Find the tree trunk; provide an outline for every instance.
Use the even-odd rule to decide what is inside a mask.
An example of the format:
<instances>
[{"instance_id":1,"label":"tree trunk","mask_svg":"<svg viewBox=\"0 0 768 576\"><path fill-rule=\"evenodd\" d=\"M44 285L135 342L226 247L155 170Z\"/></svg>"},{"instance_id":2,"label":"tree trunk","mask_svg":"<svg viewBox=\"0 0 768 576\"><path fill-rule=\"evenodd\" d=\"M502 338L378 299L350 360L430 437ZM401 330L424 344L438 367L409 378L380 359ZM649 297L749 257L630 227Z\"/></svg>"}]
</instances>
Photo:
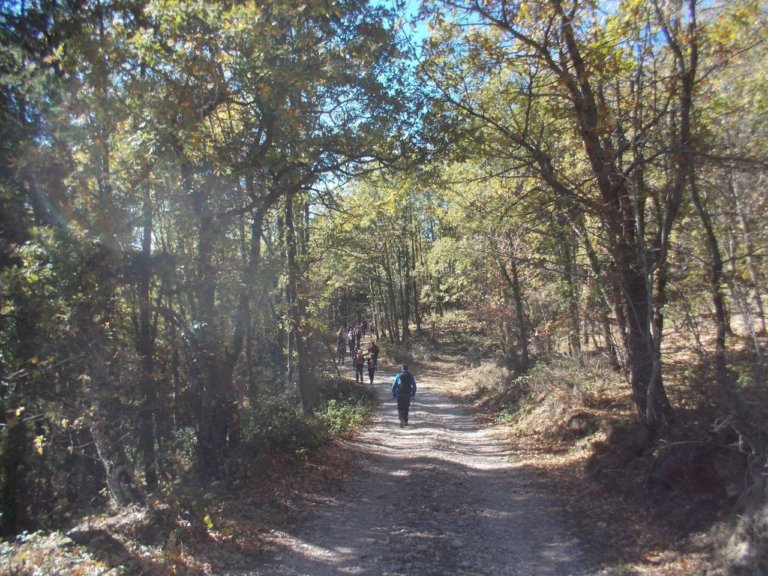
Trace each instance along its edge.
<instances>
[{"instance_id":1,"label":"tree trunk","mask_svg":"<svg viewBox=\"0 0 768 576\"><path fill-rule=\"evenodd\" d=\"M652 259L645 242L644 197L638 188L634 200L627 190L628 183L620 167L613 161L617 156L611 140L600 138L602 117L590 80L590 74L581 53L573 22L557 0L554 4L562 27L562 36L573 73L564 75L563 79L571 96L582 140L604 203L603 222L608 225L627 315L627 354L633 395L641 420L645 425L649 440L653 439L671 418L671 408L663 384L661 358L663 318L653 323L654 310L658 310L649 277ZM693 107L693 89L697 66L698 47L694 0L689 0L689 19L686 34L688 60L676 37L659 10L658 14L669 45L676 58L681 88L678 99L680 127L675 179L664 198L655 265L664 274L672 230L678 216L685 184L693 168L690 115Z\"/></svg>"},{"instance_id":2,"label":"tree trunk","mask_svg":"<svg viewBox=\"0 0 768 576\"><path fill-rule=\"evenodd\" d=\"M725 375L726 365L725 353L727 325L727 314L724 296L722 291L723 269L723 263L722 256L710 214L706 208L699 193L695 175L691 172L690 179L690 184L692 200L704 228L707 245L710 255L710 277L709 287L715 310L716 332L715 365L716 373L721 377Z\"/></svg>"},{"instance_id":3,"label":"tree trunk","mask_svg":"<svg viewBox=\"0 0 768 576\"><path fill-rule=\"evenodd\" d=\"M217 236L215 218L208 194L201 185L196 185L191 178L191 168L183 153L183 148L179 145L178 149L182 167L182 179L192 199L192 205L197 221L197 243L195 259L194 318L198 327L194 334L193 360L195 368L191 376L197 424L197 467L199 475L206 480L219 477L223 471L228 449L227 441L228 433L227 427L229 406L221 356L224 346L220 335L219 320L216 310L217 272L214 266L215 241Z\"/></svg>"},{"instance_id":4,"label":"tree trunk","mask_svg":"<svg viewBox=\"0 0 768 576\"><path fill-rule=\"evenodd\" d=\"M758 253L755 249L753 240L752 227L747 214L748 210L744 206L740 195L733 178L733 171L731 171L728 178L729 190L738 214L741 226L742 236L746 257L747 268L749 272L752 286L754 306L758 324L755 332L759 335L767 334L765 314L762 299L762 275L761 268L756 261L756 254Z\"/></svg>"},{"instance_id":5,"label":"tree trunk","mask_svg":"<svg viewBox=\"0 0 768 576\"><path fill-rule=\"evenodd\" d=\"M246 340L245 345L248 380L248 391L252 396L256 391L256 368L254 355L256 320L251 313L251 309L258 309L261 298L261 290L256 289L257 274L261 261L261 238L263 229L264 211L260 210L253 213L251 222L250 239L249 271L246 283L249 295Z\"/></svg>"},{"instance_id":6,"label":"tree trunk","mask_svg":"<svg viewBox=\"0 0 768 576\"><path fill-rule=\"evenodd\" d=\"M110 384L113 380L112 363L107 360L110 356L101 328L92 324L90 314L86 312L80 319L87 346L86 351L89 357L87 380L89 384L88 397L92 399L92 420L89 428L98 457L104 468L107 486L111 499L115 506L122 507L134 504L144 504L144 495L135 483L129 460L123 448L123 438L118 436L121 423L119 402Z\"/></svg>"},{"instance_id":7,"label":"tree trunk","mask_svg":"<svg viewBox=\"0 0 768 576\"><path fill-rule=\"evenodd\" d=\"M289 193L285 200L286 251L288 274L287 294L288 298L288 313L290 325L289 333L292 343L295 348L296 364L296 383L303 413L308 416L315 409L317 398L317 392L310 376L308 363L307 352L303 334L301 312L298 293L298 279L299 273L297 259L297 241L294 223L294 215L293 204L295 193Z\"/></svg>"},{"instance_id":8,"label":"tree trunk","mask_svg":"<svg viewBox=\"0 0 768 576\"><path fill-rule=\"evenodd\" d=\"M511 293L511 297L517 330L516 344L517 348L515 355L517 359L517 369L524 372L530 367L530 360L529 351L530 345L524 306L524 299L520 283L518 266L513 244L514 240L509 233L506 233L506 242L508 249L509 273L503 262L499 261L499 269L505 281L507 294ZM508 294L505 298L509 298Z\"/></svg>"},{"instance_id":9,"label":"tree trunk","mask_svg":"<svg viewBox=\"0 0 768 576\"><path fill-rule=\"evenodd\" d=\"M519 272L515 255L511 255L510 262L511 277L516 319L518 326L518 346L520 350L520 371L527 371L530 366L529 348L530 344L522 290L519 277Z\"/></svg>"},{"instance_id":10,"label":"tree trunk","mask_svg":"<svg viewBox=\"0 0 768 576\"><path fill-rule=\"evenodd\" d=\"M581 352L580 340L580 326L581 322L577 292L573 254L574 250L566 231L568 227L556 225L558 238L560 246L560 255L563 267L563 279L565 283L565 297L568 313L569 320L568 341L568 352L576 358Z\"/></svg>"},{"instance_id":11,"label":"tree trunk","mask_svg":"<svg viewBox=\"0 0 768 576\"><path fill-rule=\"evenodd\" d=\"M395 285L392 272L391 259L388 251L385 251L385 265L387 293L389 302L389 318L388 327L390 336L389 338L391 342L399 343L401 341L400 336L400 332L397 326L398 313L397 304L397 297L395 291Z\"/></svg>"},{"instance_id":12,"label":"tree trunk","mask_svg":"<svg viewBox=\"0 0 768 576\"><path fill-rule=\"evenodd\" d=\"M417 258L421 252L419 244L419 235L415 234L412 238L411 243L412 262L411 271L411 282L413 309L413 316L415 321L417 334L420 334L422 330L421 325L422 324L420 300L420 291L416 276ZM413 219L411 216L411 223L413 229Z\"/></svg>"},{"instance_id":13,"label":"tree trunk","mask_svg":"<svg viewBox=\"0 0 768 576\"><path fill-rule=\"evenodd\" d=\"M613 336L609 314L611 307L611 300L607 295L604 284L605 280L602 267L591 241L582 221L580 219L576 219L575 233L579 235L586 252L597 285L596 290L599 294L600 298L599 312L603 333L603 337L611 365L614 370L619 370L621 367ZM624 325L622 322L619 329L623 332ZM622 306L619 301L618 306Z\"/></svg>"},{"instance_id":14,"label":"tree trunk","mask_svg":"<svg viewBox=\"0 0 768 576\"><path fill-rule=\"evenodd\" d=\"M197 393L199 406L198 412L197 435L200 473L205 477L217 477L222 467L226 452L226 447L221 427L220 387L216 322L214 301L215 295L215 274L212 264L213 238L213 223L211 215L201 214L198 240L196 302L200 328L198 340L200 347L196 352L196 361L199 365Z\"/></svg>"},{"instance_id":15,"label":"tree trunk","mask_svg":"<svg viewBox=\"0 0 768 576\"><path fill-rule=\"evenodd\" d=\"M728 284L732 297L732 301L737 305L744 322L750 333L755 353L758 363L762 363L763 358L761 341L755 326L748 295L743 292L741 285L738 280L739 274L736 268L736 262L738 258L735 238L733 237L733 233L731 230L731 241L728 245L728 253L731 269L730 280Z\"/></svg>"},{"instance_id":16,"label":"tree trunk","mask_svg":"<svg viewBox=\"0 0 768 576\"><path fill-rule=\"evenodd\" d=\"M645 424L649 442L667 424L671 409L662 381L660 358L660 352L655 345L655 340L651 331L651 313L650 308L651 296L648 282L642 270L637 270L634 255L624 256L620 269L621 287L625 300L625 307L629 312L627 320L628 329L627 340L628 363L630 367L630 382L633 393L633 397L641 421ZM626 251L633 250L627 246Z\"/></svg>"},{"instance_id":17,"label":"tree trunk","mask_svg":"<svg viewBox=\"0 0 768 576\"><path fill-rule=\"evenodd\" d=\"M105 470L107 487L113 504L118 507L124 507L134 504L144 505L145 501L143 495L134 482L126 456L121 447L121 441L113 436L112 425L102 421L91 426L90 430L98 456Z\"/></svg>"},{"instance_id":18,"label":"tree trunk","mask_svg":"<svg viewBox=\"0 0 768 576\"><path fill-rule=\"evenodd\" d=\"M27 499L27 485L25 477L27 470L25 459L26 454L33 449L28 442L26 423L18 416L6 421L6 410L2 410L0 416L4 422L2 456L2 503L0 519L0 535L7 537L14 536L25 528L31 528L26 522L24 515L25 503Z\"/></svg>"},{"instance_id":19,"label":"tree trunk","mask_svg":"<svg viewBox=\"0 0 768 576\"><path fill-rule=\"evenodd\" d=\"M400 275L399 292L401 305L402 335L402 341L408 341L410 337L410 292L411 274L409 254L408 249L406 244L402 244L398 249L398 266Z\"/></svg>"},{"instance_id":20,"label":"tree trunk","mask_svg":"<svg viewBox=\"0 0 768 576\"><path fill-rule=\"evenodd\" d=\"M381 312L380 317L377 322L377 338L383 337L392 342L394 341L393 334L393 324L391 311L391 307L388 303L388 298L385 294L381 276L377 271L375 275L375 279L381 305Z\"/></svg>"},{"instance_id":21,"label":"tree trunk","mask_svg":"<svg viewBox=\"0 0 768 576\"><path fill-rule=\"evenodd\" d=\"M137 345L137 350L141 360L140 388L143 396L139 413L139 441L144 467L144 473L147 490L151 492L157 488L158 482L155 452L155 412L157 400L156 382L154 376L154 342L151 318L151 295L150 284L152 273L151 261L152 255L152 234L153 222L151 194L149 186L145 184L143 192L143 215L144 219L141 258L138 283L139 313L139 331Z\"/></svg>"}]
</instances>

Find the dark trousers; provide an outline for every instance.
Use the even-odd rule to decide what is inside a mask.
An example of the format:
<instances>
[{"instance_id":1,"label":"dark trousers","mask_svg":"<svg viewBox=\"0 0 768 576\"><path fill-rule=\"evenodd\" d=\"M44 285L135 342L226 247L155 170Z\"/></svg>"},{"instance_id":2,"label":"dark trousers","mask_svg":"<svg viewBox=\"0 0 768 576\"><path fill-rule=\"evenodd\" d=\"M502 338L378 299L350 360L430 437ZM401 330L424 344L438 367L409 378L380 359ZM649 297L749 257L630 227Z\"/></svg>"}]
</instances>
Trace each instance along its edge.
<instances>
[{"instance_id":1,"label":"dark trousers","mask_svg":"<svg viewBox=\"0 0 768 576\"><path fill-rule=\"evenodd\" d=\"M405 397L398 397L397 400L398 415L401 423L408 424L408 416L411 400L410 395Z\"/></svg>"}]
</instances>

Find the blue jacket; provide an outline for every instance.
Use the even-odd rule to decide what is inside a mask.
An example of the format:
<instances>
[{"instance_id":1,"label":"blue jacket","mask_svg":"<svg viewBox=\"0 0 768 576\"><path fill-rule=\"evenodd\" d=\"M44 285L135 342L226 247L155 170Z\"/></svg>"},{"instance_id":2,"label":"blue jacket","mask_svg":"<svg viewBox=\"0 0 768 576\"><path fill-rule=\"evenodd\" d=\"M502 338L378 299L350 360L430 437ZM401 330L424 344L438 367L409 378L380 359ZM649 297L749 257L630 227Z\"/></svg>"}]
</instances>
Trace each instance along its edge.
<instances>
[{"instance_id":1,"label":"blue jacket","mask_svg":"<svg viewBox=\"0 0 768 576\"><path fill-rule=\"evenodd\" d=\"M415 397L416 391L416 382L414 376L408 372L401 372L396 375L393 382L392 389L392 393L393 397L403 397L410 396L411 398ZM397 389L401 378L404 377L410 378L411 388L410 394L404 394L398 393Z\"/></svg>"}]
</instances>

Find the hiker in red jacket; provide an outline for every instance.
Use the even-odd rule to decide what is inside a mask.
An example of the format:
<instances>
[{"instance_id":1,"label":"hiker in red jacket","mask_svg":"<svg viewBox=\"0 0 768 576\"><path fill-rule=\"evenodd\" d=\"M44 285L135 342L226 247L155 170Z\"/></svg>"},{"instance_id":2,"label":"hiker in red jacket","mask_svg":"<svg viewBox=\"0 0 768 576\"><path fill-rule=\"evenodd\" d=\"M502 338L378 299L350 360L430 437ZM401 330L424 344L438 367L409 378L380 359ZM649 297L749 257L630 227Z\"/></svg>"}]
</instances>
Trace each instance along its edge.
<instances>
[{"instance_id":1,"label":"hiker in red jacket","mask_svg":"<svg viewBox=\"0 0 768 576\"><path fill-rule=\"evenodd\" d=\"M356 382L363 383L363 370L365 363L365 359L362 350L358 347L355 353L353 363L355 367L356 375Z\"/></svg>"}]
</instances>

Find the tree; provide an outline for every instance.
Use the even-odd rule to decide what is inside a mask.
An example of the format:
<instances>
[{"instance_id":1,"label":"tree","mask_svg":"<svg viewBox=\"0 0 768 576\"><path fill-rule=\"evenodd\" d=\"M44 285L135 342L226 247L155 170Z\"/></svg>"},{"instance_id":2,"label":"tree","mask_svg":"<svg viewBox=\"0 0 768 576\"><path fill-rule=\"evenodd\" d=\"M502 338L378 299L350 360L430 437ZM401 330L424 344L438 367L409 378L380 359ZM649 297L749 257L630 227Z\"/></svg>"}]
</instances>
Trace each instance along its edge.
<instances>
[{"instance_id":1,"label":"tree","mask_svg":"<svg viewBox=\"0 0 768 576\"><path fill-rule=\"evenodd\" d=\"M308 338L302 290L313 186L352 175L375 156L389 157L387 138L397 129L403 99L393 66L399 55L383 8L353 3L311 3L297 11L291 3L244 4L135 1L131 2L21 3L3 14L2 116L9 138L2 146L0 260L3 288L0 324L3 379L15 384L1 396L8 433L2 432L3 529L10 534L41 516L40 508L66 488L72 501L97 493L104 482L117 505L142 500L141 480L152 491L171 473L168 452L176 439L194 428L199 476L206 482L221 475L243 432L240 416L246 393L255 400L286 378L287 350L279 346L280 273L289 270L296 282L290 308L292 341ZM305 410L313 408L311 375L304 370L297 384ZM39 470L55 471L63 460L74 472L63 481ZM285 246L295 244L296 253L275 249L292 223ZM27 499L38 508L20 510ZM71 487L77 480L83 489L76 495ZM18 416L29 408L35 419Z\"/></svg>"},{"instance_id":2,"label":"tree","mask_svg":"<svg viewBox=\"0 0 768 576\"><path fill-rule=\"evenodd\" d=\"M664 4L636 2L623 4L612 14L600 14L590 3L553 1L547 3L441 2L453 12L446 20L436 8L431 15L444 34L431 40L429 56L422 69L443 107L502 142L510 171L529 168L545 186L598 222L611 259L607 273L616 275L627 332L625 341L631 386L638 413L651 438L665 427L671 413L662 378L661 353L668 259L674 229L694 170L693 117L697 100L698 52L704 37L698 23L696 1ZM550 138L559 133L563 142L578 143L580 150L569 145L564 153ZM503 109L480 95L494 92L502 95Z\"/></svg>"}]
</instances>

